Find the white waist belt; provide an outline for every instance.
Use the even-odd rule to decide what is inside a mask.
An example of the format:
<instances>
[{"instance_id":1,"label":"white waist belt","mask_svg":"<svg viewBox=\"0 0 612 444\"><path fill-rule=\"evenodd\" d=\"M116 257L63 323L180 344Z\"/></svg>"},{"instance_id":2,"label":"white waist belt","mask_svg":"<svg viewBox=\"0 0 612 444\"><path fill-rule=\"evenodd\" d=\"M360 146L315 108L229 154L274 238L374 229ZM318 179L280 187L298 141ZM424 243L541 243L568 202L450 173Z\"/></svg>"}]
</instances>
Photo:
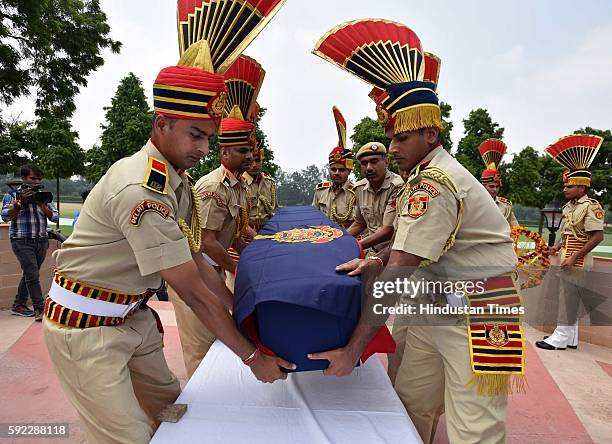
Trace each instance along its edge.
<instances>
[{"instance_id":1,"label":"white waist belt","mask_svg":"<svg viewBox=\"0 0 612 444\"><path fill-rule=\"evenodd\" d=\"M49 297L58 304L69 309L95 316L124 317L135 307L140 304L141 300L132 303L128 305L124 305L90 298L79 295L63 288L53 281L49 293Z\"/></svg>"},{"instance_id":2,"label":"white waist belt","mask_svg":"<svg viewBox=\"0 0 612 444\"><path fill-rule=\"evenodd\" d=\"M208 262L211 266L216 267L220 266L211 258L205 253L203 252L201 253L206 262Z\"/></svg>"}]
</instances>

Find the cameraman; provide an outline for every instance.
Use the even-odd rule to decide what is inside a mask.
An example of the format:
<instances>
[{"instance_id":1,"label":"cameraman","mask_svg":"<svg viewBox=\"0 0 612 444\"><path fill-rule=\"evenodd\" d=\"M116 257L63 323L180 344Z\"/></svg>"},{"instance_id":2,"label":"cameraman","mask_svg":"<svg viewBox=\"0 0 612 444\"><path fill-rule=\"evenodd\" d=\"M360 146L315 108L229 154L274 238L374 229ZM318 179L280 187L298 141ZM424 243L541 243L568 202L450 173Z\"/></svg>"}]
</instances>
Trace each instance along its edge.
<instances>
[{"instance_id":1,"label":"cameraman","mask_svg":"<svg viewBox=\"0 0 612 444\"><path fill-rule=\"evenodd\" d=\"M47 226L47 219L57 223L59 216L56 207L47 198L43 199L37 198L37 190L41 188L43 172L37 165L30 164L21 167L20 175L23 182L21 187L16 190L12 190L5 194L2 205L1 217L6 222L10 221L9 235L13 251L20 262L23 273L12 309L12 314L27 317L34 316L36 321L42 321L42 315L44 302L39 279L39 270L45 259L48 247ZM34 311L30 310L27 305L28 294L32 300Z\"/></svg>"}]
</instances>

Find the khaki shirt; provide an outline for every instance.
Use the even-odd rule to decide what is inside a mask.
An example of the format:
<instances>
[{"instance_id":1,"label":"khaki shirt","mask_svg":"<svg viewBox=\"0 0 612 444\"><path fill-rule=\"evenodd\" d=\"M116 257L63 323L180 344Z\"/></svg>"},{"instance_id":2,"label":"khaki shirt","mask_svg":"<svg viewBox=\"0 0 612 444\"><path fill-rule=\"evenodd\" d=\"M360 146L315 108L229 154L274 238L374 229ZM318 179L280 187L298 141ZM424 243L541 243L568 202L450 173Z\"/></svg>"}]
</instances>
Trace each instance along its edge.
<instances>
[{"instance_id":1,"label":"khaki shirt","mask_svg":"<svg viewBox=\"0 0 612 444\"><path fill-rule=\"evenodd\" d=\"M515 216L512 207L512 202L507 199L503 197L498 196L496 199L496 203L499 209L511 228L519 225L518 221Z\"/></svg>"},{"instance_id":2,"label":"khaki shirt","mask_svg":"<svg viewBox=\"0 0 612 444\"><path fill-rule=\"evenodd\" d=\"M250 210L249 217L249 225L256 227L260 227L273 215L273 211L279 206L276 197L276 184L274 179L262 172L257 179L257 180L245 171L242 176L246 185L247 194L249 199Z\"/></svg>"},{"instance_id":3,"label":"khaki shirt","mask_svg":"<svg viewBox=\"0 0 612 444\"><path fill-rule=\"evenodd\" d=\"M195 191L200 200L201 228L219 232L217 239L226 250L230 247L245 223L249 222L243 220L248 207L246 188L243 180L235 177L233 173L222 165L201 178L196 182Z\"/></svg>"},{"instance_id":4,"label":"khaki shirt","mask_svg":"<svg viewBox=\"0 0 612 444\"><path fill-rule=\"evenodd\" d=\"M588 232L597 231L602 231L604 228L604 210L597 200L589 198L586 194L576 201L570 201L565 204L563 208L563 215L560 228L561 236L565 238L569 235L574 235L584 241L585 244L588 239ZM589 252L584 258L584 264L591 267L593 263L592 252ZM563 258L565 254L565 247L561 253L560 257Z\"/></svg>"},{"instance_id":5,"label":"khaki shirt","mask_svg":"<svg viewBox=\"0 0 612 444\"><path fill-rule=\"evenodd\" d=\"M380 190L375 192L371 187L366 177L355 184L354 189L356 196L356 201L354 211L354 221L362 225L366 225L366 230L360 234L363 238L375 232L382 226L393 226L396 215L395 205L393 205L393 197L404 184L402 177L388 170ZM386 247L390 242L380 243L371 248L376 251L379 251Z\"/></svg>"},{"instance_id":6,"label":"khaki shirt","mask_svg":"<svg viewBox=\"0 0 612 444\"><path fill-rule=\"evenodd\" d=\"M448 188L437 181L419 175L410 179L398 200L397 211L396 231L392 249L407 252L435 262L430 266L431 271L445 270L447 275L456 269L460 279L466 277L460 273L468 267L492 267L496 267L495 275L513 271L518 263L507 222L486 190L463 166L440 146L429 153L421 163L431 167L435 166L443 170L452 180L458 189L458 197L463 197L463 217L454 243L447 252L443 252L446 242L457 225L458 217L458 199Z\"/></svg>"},{"instance_id":7,"label":"khaki shirt","mask_svg":"<svg viewBox=\"0 0 612 444\"><path fill-rule=\"evenodd\" d=\"M57 270L72 278L96 286L129 293L139 293L160 287L162 281L159 271L183 264L192 259L188 243L177 223L177 219L191 220L192 203L189 182L184 174L179 175L153 144L150 140L140 151L115 163L94 187L86 200L72 234L54 254ZM166 174L164 178L149 167L150 158L165 165Z\"/></svg>"},{"instance_id":8,"label":"khaki shirt","mask_svg":"<svg viewBox=\"0 0 612 444\"><path fill-rule=\"evenodd\" d=\"M314 193L312 205L318 209L323 213L343 227L347 228L353 223L353 212L355 201L355 194L353 185L347 181L339 189L335 190L333 186L332 182L326 181L317 185Z\"/></svg>"}]
</instances>

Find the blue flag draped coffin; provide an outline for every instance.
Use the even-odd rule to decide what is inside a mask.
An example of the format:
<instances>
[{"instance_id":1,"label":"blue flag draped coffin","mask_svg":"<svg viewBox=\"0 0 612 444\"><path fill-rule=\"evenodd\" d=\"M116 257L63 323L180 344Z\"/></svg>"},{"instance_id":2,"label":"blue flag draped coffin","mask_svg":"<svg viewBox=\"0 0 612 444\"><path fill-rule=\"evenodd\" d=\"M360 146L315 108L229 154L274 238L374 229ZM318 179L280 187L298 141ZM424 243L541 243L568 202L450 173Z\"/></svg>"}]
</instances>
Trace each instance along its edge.
<instances>
[{"instance_id":1,"label":"blue flag draped coffin","mask_svg":"<svg viewBox=\"0 0 612 444\"><path fill-rule=\"evenodd\" d=\"M243 252L240 259L235 286L234 303L234 317L240 329L252 339L259 342L258 346L297 364L297 371L322 370L330 364L325 360L311 360L306 357L308 353L331 350L346 345L359 319L361 308L361 288L360 279L335 272L335 266L360 256L361 252L355 239L314 207L291 207L281 209L264 226L255 239Z\"/></svg>"}]
</instances>

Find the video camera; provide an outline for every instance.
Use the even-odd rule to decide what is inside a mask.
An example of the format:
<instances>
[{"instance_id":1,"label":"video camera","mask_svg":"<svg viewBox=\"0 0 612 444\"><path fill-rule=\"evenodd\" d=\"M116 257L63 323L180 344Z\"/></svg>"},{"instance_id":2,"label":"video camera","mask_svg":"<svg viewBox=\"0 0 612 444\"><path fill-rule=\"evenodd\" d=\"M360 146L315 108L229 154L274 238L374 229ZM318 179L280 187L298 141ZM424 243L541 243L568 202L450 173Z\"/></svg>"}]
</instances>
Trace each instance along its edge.
<instances>
[{"instance_id":1,"label":"video camera","mask_svg":"<svg viewBox=\"0 0 612 444\"><path fill-rule=\"evenodd\" d=\"M17 189L16 195L16 199L21 201L22 205L34 204L47 204L53 201L53 195L51 192L39 191L45 187L41 184L32 185L24 183ZM29 191L27 190L32 190L32 194L28 196L24 196L24 192Z\"/></svg>"}]
</instances>

